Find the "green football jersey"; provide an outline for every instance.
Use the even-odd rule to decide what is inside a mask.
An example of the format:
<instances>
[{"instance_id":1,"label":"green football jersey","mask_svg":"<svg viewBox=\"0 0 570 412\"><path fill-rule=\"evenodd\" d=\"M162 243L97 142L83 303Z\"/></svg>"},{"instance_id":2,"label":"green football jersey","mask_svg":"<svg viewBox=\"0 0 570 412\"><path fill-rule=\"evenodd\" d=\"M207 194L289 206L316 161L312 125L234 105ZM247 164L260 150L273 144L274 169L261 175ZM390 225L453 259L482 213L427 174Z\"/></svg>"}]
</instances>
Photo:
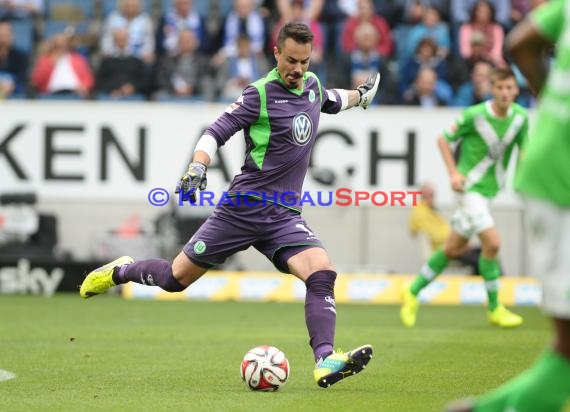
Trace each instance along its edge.
<instances>
[{"instance_id":1,"label":"green football jersey","mask_svg":"<svg viewBox=\"0 0 570 412\"><path fill-rule=\"evenodd\" d=\"M536 119L531 137L523 150L520 167L515 180L515 187L522 193L549 201L563 207L570 207L570 0L558 0L548 2L534 11L531 17L542 35L556 43L555 58L539 100Z\"/></svg>"},{"instance_id":2,"label":"green football jersey","mask_svg":"<svg viewBox=\"0 0 570 412\"><path fill-rule=\"evenodd\" d=\"M449 130L442 133L448 142L456 142L461 141L460 154L457 166L459 172L467 178L465 189L468 192L476 192L488 198L494 198L505 182L505 172L515 145L521 145L526 139L528 128L528 113L523 107L515 103L511 105L506 117L502 118L495 116L490 100L465 109Z\"/></svg>"}]
</instances>

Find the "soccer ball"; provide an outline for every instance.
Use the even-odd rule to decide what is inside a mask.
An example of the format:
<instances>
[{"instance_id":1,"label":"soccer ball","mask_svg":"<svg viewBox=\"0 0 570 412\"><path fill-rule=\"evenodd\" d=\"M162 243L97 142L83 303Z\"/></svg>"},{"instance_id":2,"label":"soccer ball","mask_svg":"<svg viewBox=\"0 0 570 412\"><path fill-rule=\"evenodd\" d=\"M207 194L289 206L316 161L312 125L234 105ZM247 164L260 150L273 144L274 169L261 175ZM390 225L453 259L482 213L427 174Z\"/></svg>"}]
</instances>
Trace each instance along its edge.
<instances>
[{"instance_id":1,"label":"soccer ball","mask_svg":"<svg viewBox=\"0 0 570 412\"><path fill-rule=\"evenodd\" d=\"M242 379L251 390L258 391L275 391L285 384L289 376L290 372L289 362L284 353L275 347L266 345L261 345L253 348L246 353L241 364L240 371Z\"/></svg>"}]
</instances>

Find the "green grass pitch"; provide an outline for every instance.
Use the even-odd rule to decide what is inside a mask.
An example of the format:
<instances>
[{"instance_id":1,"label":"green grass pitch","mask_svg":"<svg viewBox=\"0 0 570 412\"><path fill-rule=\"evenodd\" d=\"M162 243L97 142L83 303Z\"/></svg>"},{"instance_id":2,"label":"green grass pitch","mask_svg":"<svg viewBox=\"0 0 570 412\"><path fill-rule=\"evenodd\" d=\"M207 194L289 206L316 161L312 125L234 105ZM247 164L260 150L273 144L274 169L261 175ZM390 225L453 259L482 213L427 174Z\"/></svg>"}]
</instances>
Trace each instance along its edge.
<instances>
[{"instance_id":1,"label":"green grass pitch","mask_svg":"<svg viewBox=\"0 0 570 412\"><path fill-rule=\"evenodd\" d=\"M525 318L525 324L517 330L501 330L487 325L483 307L422 307L417 327L407 330L399 323L398 306L338 305L337 345L346 350L367 343L374 345L375 355L365 371L326 390L318 387L312 379L313 360L305 327L303 305L270 303L125 301L115 296L101 296L85 301L74 295L60 295L50 299L26 296L0 296L0 369L16 373L16 379L0 382L0 410L5 411L250 411L441 411L447 401L484 392L525 369L548 344L551 337L549 322L537 308L516 308ZM242 357L250 348L260 344L275 345L286 353L292 370L288 383L277 393L250 392L240 380L239 367Z\"/></svg>"}]
</instances>

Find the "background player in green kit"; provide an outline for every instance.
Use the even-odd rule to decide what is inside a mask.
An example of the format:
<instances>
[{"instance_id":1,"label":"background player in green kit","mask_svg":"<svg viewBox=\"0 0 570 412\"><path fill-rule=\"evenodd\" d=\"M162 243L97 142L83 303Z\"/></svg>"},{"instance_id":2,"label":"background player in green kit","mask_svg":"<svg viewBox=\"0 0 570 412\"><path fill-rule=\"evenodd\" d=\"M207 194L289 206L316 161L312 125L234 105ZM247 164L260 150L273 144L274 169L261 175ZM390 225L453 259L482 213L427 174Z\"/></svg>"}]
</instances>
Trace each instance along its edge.
<instances>
[{"instance_id":1,"label":"background player in green kit","mask_svg":"<svg viewBox=\"0 0 570 412\"><path fill-rule=\"evenodd\" d=\"M449 410L486 412L505 411L528 412L532 411L549 412L569 410L570 402L570 165L570 0L553 0L537 9L511 32L507 40L507 47L535 94L540 93L536 122L528 144L524 149L515 183L516 188L528 199L527 230L531 244L530 260L532 273L540 278L543 284L543 307L553 320L555 329L555 340L552 348L545 351L531 368L493 392L472 403L454 406ZM555 60L548 76L544 56L555 43Z\"/></svg>"},{"instance_id":2,"label":"background player in green kit","mask_svg":"<svg viewBox=\"0 0 570 412\"><path fill-rule=\"evenodd\" d=\"M404 325L410 327L415 325L419 304L418 293L446 268L450 260L460 256L468 246L469 239L477 234L481 242L482 252L479 262L481 274L485 281L488 299L488 318L491 323L503 327L517 327L524 321L521 317L511 312L499 303L498 294L500 269L497 259L500 243L500 238L489 209L490 200L495 197L503 184L507 167L514 147L521 144L526 138L528 126L528 118L526 110L514 102L519 90L514 73L508 68L499 68L492 73L492 99L470 107L465 110L450 128L439 137L438 144L450 177L452 189L460 195L458 208L452 219L452 232L443 247L434 252L411 285L402 291L403 304L401 310L401 319ZM456 165L449 143L461 141L461 151L459 159Z\"/></svg>"}]
</instances>

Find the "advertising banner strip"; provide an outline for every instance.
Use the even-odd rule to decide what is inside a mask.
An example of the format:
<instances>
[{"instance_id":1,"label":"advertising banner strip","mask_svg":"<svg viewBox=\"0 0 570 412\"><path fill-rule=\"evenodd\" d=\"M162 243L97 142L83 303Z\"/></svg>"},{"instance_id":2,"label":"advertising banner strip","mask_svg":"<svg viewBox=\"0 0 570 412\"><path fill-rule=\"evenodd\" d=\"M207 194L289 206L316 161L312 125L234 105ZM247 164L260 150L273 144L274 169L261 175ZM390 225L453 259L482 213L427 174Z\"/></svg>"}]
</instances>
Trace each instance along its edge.
<instances>
[{"instance_id":1,"label":"advertising banner strip","mask_svg":"<svg viewBox=\"0 0 570 412\"><path fill-rule=\"evenodd\" d=\"M300 302L305 299L305 285L295 277L261 272L257 273L227 272L210 272L184 291L177 293L164 292L159 288L130 283L122 287L122 296L127 299L194 300L227 301L225 300L248 301ZM345 274L337 278L335 293L337 303L396 304L400 303L400 289L413 279L414 275ZM484 284L478 276L442 275L420 293L419 297L422 304L447 305L484 305L487 298ZM505 277L500 280L501 284L500 299L507 306L523 305L532 306L540 305L542 289L538 281L532 278L523 278Z\"/></svg>"},{"instance_id":2,"label":"advertising banner strip","mask_svg":"<svg viewBox=\"0 0 570 412\"><path fill-rule=\"evenodd\" d=\"M41 199L85 201L103 200L120 201L125 200L146 202L152 188L171 188L189 162L190 151L206 127L225 111L226 104L192 105L120 104L92 102L33 102L6 101L2 103L0 129L0 174L4 191L35 191ZM401 191L414 190L426 179L434 181L440 202L453 202L454 196L449 187L447 174L437 148L437 136L451 125L460 112L458 107L426 111L418 108L402 107L384 107L345 113L341 116L322 116L314 143L311 165L315 172L325 171L336 184L327 183L308 174L303 190L314 192L333 190L343 186L359 191ZM232 177L239 172L244 160L245 145L243 133L239 132L218 151L208 171L208 189L221 193L226 189ZM499 200L505 204L519 204L508 189L507 194Z\"/></svg>"}]
</instances>

